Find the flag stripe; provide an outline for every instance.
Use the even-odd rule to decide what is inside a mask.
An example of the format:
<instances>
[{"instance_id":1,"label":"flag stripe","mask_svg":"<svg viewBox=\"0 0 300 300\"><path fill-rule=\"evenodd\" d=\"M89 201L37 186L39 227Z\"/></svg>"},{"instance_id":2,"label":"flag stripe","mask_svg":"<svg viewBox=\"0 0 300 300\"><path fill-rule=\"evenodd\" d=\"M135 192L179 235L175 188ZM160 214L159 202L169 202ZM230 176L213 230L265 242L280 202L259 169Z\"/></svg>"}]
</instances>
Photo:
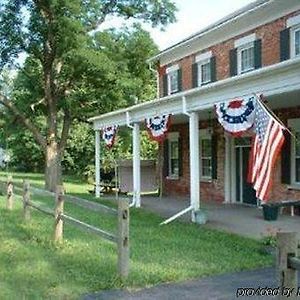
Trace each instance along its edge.
<instances>
[{"instance_id":1,"label":"flag stripe","mask_svg":"<svg viewBox=\"0 0 300 300\"><path fill-rule=\"evenodd\" d=\"M248 178L256 191L256 195L260 200L265 201L269 200L272 183L273 171L278 156L284 141L284 137L283 132L284 128L267 110L257 97L256 102L254 127L255 137L252 146L248 174Z\"/></svg>"}]
</instances>

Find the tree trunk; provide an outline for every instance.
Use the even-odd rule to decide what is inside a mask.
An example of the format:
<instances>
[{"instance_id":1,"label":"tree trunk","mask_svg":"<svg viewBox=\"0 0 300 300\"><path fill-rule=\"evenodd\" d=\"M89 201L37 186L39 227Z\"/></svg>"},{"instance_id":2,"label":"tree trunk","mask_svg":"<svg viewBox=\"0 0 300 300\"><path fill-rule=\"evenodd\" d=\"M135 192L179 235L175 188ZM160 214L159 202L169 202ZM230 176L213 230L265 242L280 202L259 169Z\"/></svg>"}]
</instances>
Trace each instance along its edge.
<instances>
[{"instance_id":1,"label":"tree trunk","mask_svg":"<svg viewBox=\"0 0 300 300\"><path fill-rule=\"evenodd\" d=\"M58 148L58 144L56 142L52 141L48 146L47 144L45 155L45 189L54 192L56 191L56 186L62 182L61 156Z\"/></svg>"}]
</instances>

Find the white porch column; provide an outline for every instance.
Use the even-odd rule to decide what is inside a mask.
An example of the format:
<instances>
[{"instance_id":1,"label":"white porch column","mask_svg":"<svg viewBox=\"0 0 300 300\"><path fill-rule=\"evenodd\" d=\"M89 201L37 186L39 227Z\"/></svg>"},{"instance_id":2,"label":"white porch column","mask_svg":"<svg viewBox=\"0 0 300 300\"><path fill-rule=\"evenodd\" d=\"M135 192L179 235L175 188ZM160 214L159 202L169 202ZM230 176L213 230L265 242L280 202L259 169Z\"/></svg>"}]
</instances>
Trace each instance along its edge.
<instances>
[{"instance_id":1,"label":"white porch column","mask_svg":"<svg viewBox=\"0 0 300 300\"><path fill-rule=\"evenodd\" d=\"M224 183L225 199L224 203L230 203L231 201L231 174L230 170L231 162L231 138L229 135L225 134L225 165L224 172L225 178Z\"/></svg>"},{"instance_id":2,"label":"white porch column","mask_svg":"<svg viewBox=\"0 0 300 300\"><path fill-rule=\"evenodd\" d=\"M134 122L132 134L133 142L133 196L135 203L136 208L141 206L140 186L141 186L140 181L141 183L140 163L140 131L139 124Z\"/></svg>"},{"instance_id":3,"label":"white porch column","mask_svg":"<svg viewBox=\"0 0 300 300\"><path fill-rule=\"evenodd\" d=\"M189 136L190 158L190 203L193 208L192 215L192 221L195 222L195 214L194 216L195 211L199 210L200 204L200 186L199 165L200 167L199 158L199 117L197 112L191 112L189 118Z\"/></svg>"},{"instance_id":4,"label":"white porch column","mask_svg":"<svg viewBox=\"0 0 300 300\"><path fill-rule=\"evenodd\" d=\"M97 130L95 132L95 192L96 198L100 198L100 132L101 131Z\"/></svg>"}]
</instances>

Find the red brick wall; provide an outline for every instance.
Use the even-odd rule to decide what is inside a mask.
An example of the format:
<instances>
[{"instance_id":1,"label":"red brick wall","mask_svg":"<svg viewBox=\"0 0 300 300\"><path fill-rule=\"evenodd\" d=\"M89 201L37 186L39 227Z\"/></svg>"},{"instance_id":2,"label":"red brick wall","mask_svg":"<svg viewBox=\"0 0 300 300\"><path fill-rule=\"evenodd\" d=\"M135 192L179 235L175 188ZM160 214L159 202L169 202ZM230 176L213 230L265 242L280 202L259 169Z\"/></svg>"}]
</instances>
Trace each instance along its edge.
<instances>
[{"instance_id":1,"label":"red brick wall","mask_svg":"<svg viewBox=\"0 0 300 300\"><path fill-rule=\"evenodd\" d=\"M182 141L183 149L183 175L177 180L170 180L164 177L163 186L164 195L169 195L189 197L190 188L189 147L188 124L181 124L179 125L175 125L171 127L170 131L179 132ZM201 182L200 191L201 200L207 201L222 202L224 201L224 176L225 148L225 141L223 129L216 123L214 123L214 133L218 133L218 168L217 179L210 182ZM270 201L287 200L300 200L300 190L290 189L289 190L288 185L281 183L281 156L277 161L273 177L273 187ZM275 111L276 115L287 124L287 120L293 118L300 118L300 107L296 108L290 109L282 109L278 111ZM200 121L199 128L208 128L207 123Z\"/></svg>"},{"instance_id":2,"label":"red brick wall","mask_svg":"<svg viewBox=\"0 0 300 300\"><path fill-rule=\"evenodd\" d=\"M188 124L173 125L170 130L172 132L179 132L180 137L182 141L183 165L182 176L178 179L170 179L164 178L163 187L164 195L185 196L189 197L190 189L190 178L189 155L189 145ZM217 132L219 138L218 141L218 160L217 179L210 182L201 182L200 189L200 195L202 200L209 201L213 201L224 202L224 175L225 145L225 141L223 131L221 127L215 124L214 128L214 132ZM203 122L200 122L199 127L202 128L208 128L207 123Z\"/></svg>"},{"instance_id":3,"label":"red brick wall","mask_svg":"<svg viewBox=\"0 0 300 300\"><path fill-rule=\"evenodd\" d=\"M286 27L286 20L291 17L300 13L300 10L299 10L281 18L240 35L204 50L200 52L212 51L213 56L216 56L217 74L217 80L221 80L229 77L229 50L234 48L234 41L237 39L255 32L258 39L262 39L262 65L266 66L280 62L280 31ZM183 90L187 90L192 88L192 76L191 65L193 64L195 57L198 53L186 57L174 63L179 65L182 69L182 76L183 80L182 85ZM159 67L160 81L160 94L162 97L162 77L165 73L166 67L171 65L166 66Z\"/></svg>"}]
</instances>

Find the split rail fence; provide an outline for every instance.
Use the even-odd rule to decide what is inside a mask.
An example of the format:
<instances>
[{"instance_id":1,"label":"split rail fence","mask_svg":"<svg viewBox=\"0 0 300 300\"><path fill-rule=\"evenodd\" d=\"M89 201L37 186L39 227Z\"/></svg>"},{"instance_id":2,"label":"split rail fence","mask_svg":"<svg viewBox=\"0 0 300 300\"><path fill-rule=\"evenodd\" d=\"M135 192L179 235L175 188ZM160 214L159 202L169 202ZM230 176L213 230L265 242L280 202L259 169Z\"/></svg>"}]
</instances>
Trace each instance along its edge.
<instances>
[{"instance_id":1,"label":"split rail fence","mask_svg":"<svg viewBox=\"0 0 300 300\"><path fill-rule=\"evenodd\" d=\"M127 278L129 271L129 203L127 199L119 199L118 204L118 210L107 206L70 195L65 195L62 186L58 185L55 193L32 187L31 188L28 180L23 180L23 188L13 183L12 177L8 177L7 183L0 181L1 188L6 190L6 206L8 210L12 210L14 202L14 194L18 194L22 196L23 204L23 216L26 221L30 220L31 216L31 208L48 215L54 217L54 231L53 238L55 242L63 240L63 230L64 222L71 225L78 227L84 231L93 233L100 237L117 244L118 252L118 274L123 278ZM111 233L81 221L69 215L64 212L64 202L66 201L90 210L118 217L118 225L117 234ZM55 197L55 206L54 210L40 205L38 205L31 201L31 194L51 196Z\"/></svg>"},{"instance_id":2,"label":"split rail fence","mask_svg":"<svg viewBox=\"0 0 300 300\"><path fill-rule=\"evenodd\" d=\"M279 287L283 290L279 295L278 299L287 299L287 297L290 299L300 299L300 289L298 279L298 273L300 270L300 248L299 237L298 233L294 232L278 232L277 235L278 250L277 255L277 275ZM288 296L287 292L290 292L290 295Z\"/></svg>"}]
</instances>

